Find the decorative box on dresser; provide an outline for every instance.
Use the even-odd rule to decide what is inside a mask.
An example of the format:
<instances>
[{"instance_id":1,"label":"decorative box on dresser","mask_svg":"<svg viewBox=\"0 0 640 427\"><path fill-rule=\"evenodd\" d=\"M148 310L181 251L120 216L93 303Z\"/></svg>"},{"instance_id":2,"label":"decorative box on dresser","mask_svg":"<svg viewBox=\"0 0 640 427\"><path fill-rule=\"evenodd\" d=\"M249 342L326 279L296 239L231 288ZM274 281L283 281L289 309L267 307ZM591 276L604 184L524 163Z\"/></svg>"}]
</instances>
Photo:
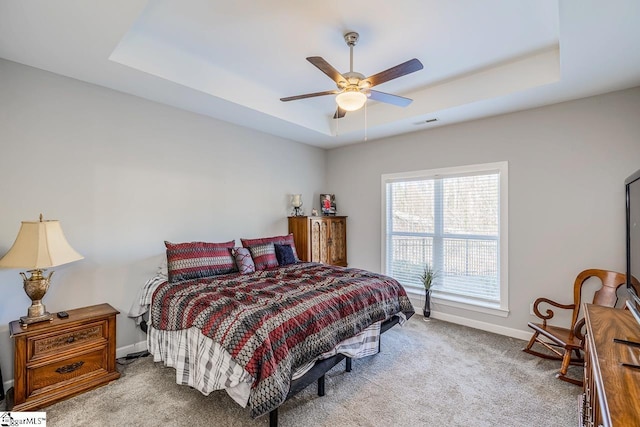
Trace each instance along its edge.
<instances>
[{"instance_id":1,"label":"decorative box on dresser","mask_svg":"<svg viewBox=\"0 0 640 427\"><path fill-rule=\"evenodd\" d=\"M24 329L18 320L10 322L10 332L15 344L14 380L13 396L10 409L16 411L29 411L38 409L110 382L120 377L116 367L116 315L120 313L107 303L68 311L68 318L62 319L56 317L51 321L32 324Z\"/></svg>"},{"instance_id":2,"label":"decorative box on dresser","mask_svg":"<svg viewBox=\"0 0 640 427\"><path fill-rule=\"evenodd\" d=\"M347 247L346 236L347 228L346 224L347 216L293 216L288 218L289 228L289 232L293 233L295 246L301 261L316 262L347 267Z\"/></svg>"},{"instance_id":3,"label":"decorative box on dresser","mask_svg":"<svg viewBox=\"0 0 640 427\"><path fill-rule=\"evenodd\" d=\"M640 366L640 348L614 342L614 338L640 343L640 326L628 310L604 307L585 303L586 340L585 345L585 369L580 426L603 426L607 427L640 426L640 369L621 365L625 363Z\"/></svg>"}]
</instances>

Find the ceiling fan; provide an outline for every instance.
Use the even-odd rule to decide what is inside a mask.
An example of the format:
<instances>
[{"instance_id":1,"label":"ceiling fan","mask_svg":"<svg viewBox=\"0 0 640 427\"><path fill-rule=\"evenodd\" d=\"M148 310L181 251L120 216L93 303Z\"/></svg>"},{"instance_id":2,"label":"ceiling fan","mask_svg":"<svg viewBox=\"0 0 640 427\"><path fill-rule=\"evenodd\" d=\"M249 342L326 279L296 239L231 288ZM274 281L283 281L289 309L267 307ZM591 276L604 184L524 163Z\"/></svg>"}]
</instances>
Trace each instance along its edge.
<instances>
[{"instance_id":1,"label":"ceiling fan","mask_svg":"<svg viewBox=\"0 0 640 427\"><path fill-rule=\"evenodd\" d=\"M321 57L317 56L305 58L311 63L332 79L337 84L337 89L282 98L280 100L284 102L313 97L328 95L336 95L337 110L333 118L338 119L344 117L347 111L355 111L361 108L366 102L367 98L397 106L406 107L411 103L413 99L374 90L370 88L422 69L423 65L419 60L415 58L373 75L365 78L363 74L353 71L353 47L357 44L359 37L358 32L349 32L344 35L344 39L350 50L350 71L342 74Z\"/></svg>"}]
</instances>

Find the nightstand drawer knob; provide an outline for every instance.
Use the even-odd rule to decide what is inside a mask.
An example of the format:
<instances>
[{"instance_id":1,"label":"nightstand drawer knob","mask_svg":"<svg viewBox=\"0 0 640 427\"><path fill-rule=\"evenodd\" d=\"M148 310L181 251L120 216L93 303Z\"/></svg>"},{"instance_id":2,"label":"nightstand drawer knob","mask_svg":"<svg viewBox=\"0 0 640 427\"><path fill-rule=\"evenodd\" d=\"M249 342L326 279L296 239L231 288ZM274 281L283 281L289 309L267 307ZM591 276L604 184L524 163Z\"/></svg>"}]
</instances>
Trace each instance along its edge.
<instances>
[{"instance_id":1,"label":"nightstand drawer knob","mask_svg":"<svg viewBox=\"0 0 640 427\"><path fill-rule=\"evenodd\" d=\"M75 337L71 336L66 340L68 344L69 343L73 343L75 339Z\"/></svg>"},{"instance_id":2,"label":"nightstand drawer knob","mask_svg":"<svg viewBox=\"0 0 640 427\"><path fill-rule=\"evenodd\" d=\"M80 368L84 363L83 361L78 361L78 362L60 367L56 369L56 372L60 374L64 374L72 372Z\"/></svg>"}]
</instances>

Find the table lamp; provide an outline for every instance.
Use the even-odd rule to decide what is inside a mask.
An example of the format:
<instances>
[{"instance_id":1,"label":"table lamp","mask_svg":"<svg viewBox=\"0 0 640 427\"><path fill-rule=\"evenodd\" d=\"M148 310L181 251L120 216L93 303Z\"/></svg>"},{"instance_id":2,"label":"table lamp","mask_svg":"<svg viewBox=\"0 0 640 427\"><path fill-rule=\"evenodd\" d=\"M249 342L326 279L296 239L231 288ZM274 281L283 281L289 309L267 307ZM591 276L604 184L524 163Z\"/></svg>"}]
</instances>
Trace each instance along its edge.
<instances>
[{"instance_id":1,"label":"table lamp","mask_svg":"<svg viewBox=\"0 0 640 427\"><path fill-rule=\"evenodd\" d=\"M300 194L293 194L291 203L294 208L294 211L293 216L300 216L301 214L301 209L300 209L303 204L302 199L302 195Z\"/></svg>"},{"instance_id":2,"label":"table lamp","mask_svg":"<svg viewBox=\"0 0 640 427\"><path fill-rule=\"evenodd\" d=\"M84 258L70 246L65 237L59 221L55 220L44 220L41 213L39 221L23 221L20 230L12 247L0 260L0 268L28 268L29 278L24 272L20 272L24 282L24 290L32 301L31 305L28 309L28 315L20 318L23 327L35 323L52 320L53 316L47 312L42 300L48 289L53 270L46 278L42 275L44 269L65 264Z\"/></svg>"}]
</instances>

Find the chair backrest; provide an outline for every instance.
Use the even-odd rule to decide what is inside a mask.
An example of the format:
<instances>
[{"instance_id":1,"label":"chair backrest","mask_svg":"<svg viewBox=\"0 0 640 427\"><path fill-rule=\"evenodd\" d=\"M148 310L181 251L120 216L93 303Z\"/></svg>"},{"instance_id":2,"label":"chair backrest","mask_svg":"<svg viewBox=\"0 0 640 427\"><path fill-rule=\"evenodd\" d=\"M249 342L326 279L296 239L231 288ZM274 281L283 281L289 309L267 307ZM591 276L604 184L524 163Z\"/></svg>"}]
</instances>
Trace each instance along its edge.
<instances>
[{"instance_id":1,"label":"chair backrest","mask_svg":"<svg viewBox=\"0 0 640 427\"><path fill-rule=\"evenodd\" d=\"M626 275L622 273L611 271L596 269L589 269L581 272L576 278L574 284L574 302L575 306L573 312L571 327L573 328L577 322L582 304L582 291L584 283L589 279L596 276L602 283L601 288L596 291L592 302L595 305L599 305L609 307L615 307L618 300L617 292L620 287L626 284ZM638 292L640 289L640 284L636 278L632 276L632 284Z\"/></svg>"}]
</instances>

